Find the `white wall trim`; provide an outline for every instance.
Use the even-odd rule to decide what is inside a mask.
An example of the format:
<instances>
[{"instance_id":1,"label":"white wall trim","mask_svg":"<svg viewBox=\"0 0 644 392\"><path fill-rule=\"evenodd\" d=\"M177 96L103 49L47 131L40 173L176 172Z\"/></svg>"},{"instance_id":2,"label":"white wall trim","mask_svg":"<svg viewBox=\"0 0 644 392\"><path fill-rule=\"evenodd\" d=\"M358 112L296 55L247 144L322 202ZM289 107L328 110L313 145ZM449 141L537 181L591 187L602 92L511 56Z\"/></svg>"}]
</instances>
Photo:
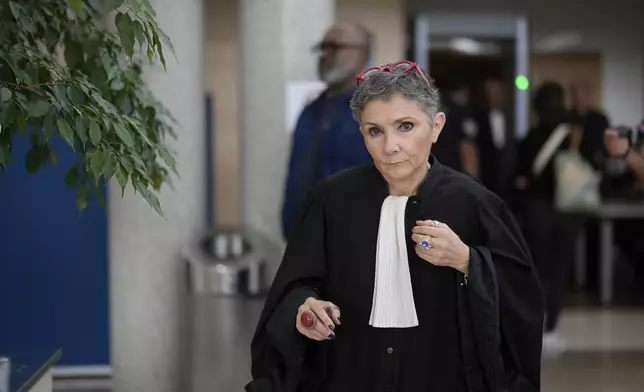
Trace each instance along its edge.
<instances>
[{"instance_id":1,"label":"white wall trim","mask_svg":"<svg viewBox=\"0 0 644 392\"><path fill-rule=\"evenodd\" d=\"M53 377L58 378L65 378L88 377L112 377L112 371L111 366L107 365L90 365L88 366L57 366L53 367L52 372Z\"/></svg>"}]
</instances>

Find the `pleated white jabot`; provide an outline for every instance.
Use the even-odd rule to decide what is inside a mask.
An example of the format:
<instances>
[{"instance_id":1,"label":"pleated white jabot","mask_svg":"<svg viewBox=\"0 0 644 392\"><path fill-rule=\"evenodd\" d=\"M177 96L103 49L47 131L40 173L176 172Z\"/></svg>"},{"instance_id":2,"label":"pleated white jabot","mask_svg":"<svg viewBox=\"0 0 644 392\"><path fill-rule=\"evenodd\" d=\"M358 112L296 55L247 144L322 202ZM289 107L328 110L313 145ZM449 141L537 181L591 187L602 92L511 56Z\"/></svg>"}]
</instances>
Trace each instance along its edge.
<instances>
[{"instance_id":1,"label":"pleated white jabot","mask_svg":"<svg viewBox=\"0 0 644 392\"><path fill-rule=\"evenodd\" d=\"M404 196L388 196L382 204L377 241L375 280L371 313L369 324L377 328L406 328L419 326L414 300L409 268L405 235L405 213L408 197Z\"/></svg>"}]
</instances>

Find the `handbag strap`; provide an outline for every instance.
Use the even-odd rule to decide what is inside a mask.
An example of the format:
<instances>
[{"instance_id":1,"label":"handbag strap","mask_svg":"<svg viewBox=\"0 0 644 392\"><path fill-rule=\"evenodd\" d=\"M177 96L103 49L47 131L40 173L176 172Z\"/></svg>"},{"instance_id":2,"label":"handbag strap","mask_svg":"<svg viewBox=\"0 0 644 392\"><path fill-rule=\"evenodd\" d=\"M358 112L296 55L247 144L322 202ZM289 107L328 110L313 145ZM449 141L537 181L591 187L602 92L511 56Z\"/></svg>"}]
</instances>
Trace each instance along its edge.
<instances>
[{"instance_id":1,"label":"handbag strap","mask_svg":"<svg viewBox=\"0 0 644 392\"><path fill-rule=\"evenodd\" d=\"M542 172L550 161L557 150L566 138L571 133L571 129L566 123L562 123L556 128L542 146L533 163L532 168L532 172L535 177L538 177Z\"/></svg>"}]
</instances>

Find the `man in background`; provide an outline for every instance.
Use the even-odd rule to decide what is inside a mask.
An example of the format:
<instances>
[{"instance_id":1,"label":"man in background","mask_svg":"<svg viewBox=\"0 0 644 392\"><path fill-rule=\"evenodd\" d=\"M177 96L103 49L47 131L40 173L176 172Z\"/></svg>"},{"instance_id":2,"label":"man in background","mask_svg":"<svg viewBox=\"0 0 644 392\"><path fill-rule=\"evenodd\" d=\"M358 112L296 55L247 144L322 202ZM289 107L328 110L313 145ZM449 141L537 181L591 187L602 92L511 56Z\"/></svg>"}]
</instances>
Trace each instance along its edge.
<instances>
[{"instance_id":1,"label":"man in background","mask_svg":"<svg viewBox=\"0 0 644 392\"><path fill-rule=\"evenodd\" d=\"M322 40L314 49L318 56L318 77L327 84L327 89L314 101L305 108L299 118L293 135L282 214L282 225L284 235L287 239L297 215L308 192L314 184L331 174L353 166L371 162L371 158L367 151L357 122L353 119L349 104L356 85L355 76L364 69L369 58L371 34L361 26L350 23L338 23L329 29Z\"/></svg>"},{"instance_id":2,"label":"man in background","mask_svg":"<svg viewBox=\"0 0 644 392\"><path fill-rule=\"evenodd\" d=\"M470 110L470 93L469 86L459 78L454 78L447 82L444 100L444 109L447 119L438 141L432 148L432 154L443 164L452 168L469 174L478 179L478 158L475 143L473 139L477 133L477 127Z\"/></svg>"},{"instance_id":3,"label":"man in background","mask_svg":"<svg viewBox=\"0 0 644 392\"><path fill-rule=\"evenodd\" d=\"M478 130L475 139L478 151L480 179L483 185L503 199L507 201L510 196L510 186L514 175L515 141L515 134L513 130L513 125L507 114L508 110L503 83L499 79L491 78L484 82L484 88L485 100L483 108L479 111L475 117Z\"/></svg>"}]
</instances>

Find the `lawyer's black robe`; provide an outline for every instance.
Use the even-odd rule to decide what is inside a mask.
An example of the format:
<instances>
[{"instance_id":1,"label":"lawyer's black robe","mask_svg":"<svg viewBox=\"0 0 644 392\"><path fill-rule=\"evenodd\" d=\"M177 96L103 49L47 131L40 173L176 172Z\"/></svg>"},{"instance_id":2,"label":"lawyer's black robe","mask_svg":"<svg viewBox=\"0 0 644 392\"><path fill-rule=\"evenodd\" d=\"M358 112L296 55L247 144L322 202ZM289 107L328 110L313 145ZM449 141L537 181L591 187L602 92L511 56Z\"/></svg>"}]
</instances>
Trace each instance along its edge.
<instances>
[{"instance_id":1,"label":"lawyer's black robe","mask_svg":"<svg viewBox=\"0 0 644 392\"><path fill-rule=\"evenodd\" d=\"M251 392L397 391L478 392L491 391L532 392L540 390L540 372L543 305L541 288L525 243L509 211L502 201L470 178L444 166L431 158L432 166L417 195L409 199L406 211L406 228L410 271L419 327L403 329L382 329L369 326L375 273L376 245L381 205L389 193L384 179L373 166L353 168L327 178L312 191L302 216L288 243L284 258L267 298L251 347L253 381L245 388ZM411 235L415 220L436 219L450 226L470 248L470 263L468 277L451 268L434 266L416 255ZM341 324L335 330L336 340L317 342L303 337L295 328L297 309L309 295L330 301L342 309Z\"/></svg>"}]
</instances>

